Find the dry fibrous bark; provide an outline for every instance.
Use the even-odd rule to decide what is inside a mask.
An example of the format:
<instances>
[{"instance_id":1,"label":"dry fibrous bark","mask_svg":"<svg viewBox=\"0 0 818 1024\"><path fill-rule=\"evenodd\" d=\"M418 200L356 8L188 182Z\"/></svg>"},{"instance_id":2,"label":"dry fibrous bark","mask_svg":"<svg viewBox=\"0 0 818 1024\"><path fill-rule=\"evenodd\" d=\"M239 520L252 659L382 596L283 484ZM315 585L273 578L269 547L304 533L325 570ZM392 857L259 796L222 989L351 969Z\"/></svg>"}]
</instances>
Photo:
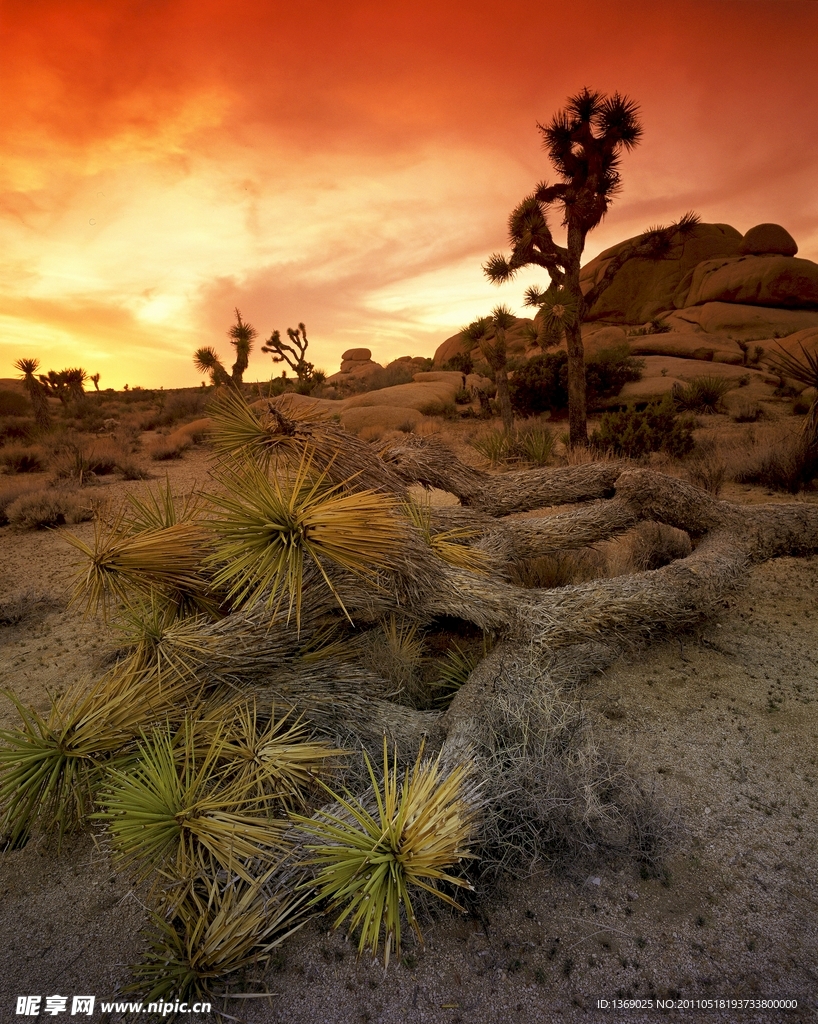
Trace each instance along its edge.
<instances>
[{"instance_id":1,"label":"dry fibrous bark","mask_svg":"<svg viewBox=\"0 0 818 1024\"><path fill-rule=\"evenodd\" d=\"M781 555L818 551L818 505L803 502L746 507L719 500L682 481L647 470L607 466L595 478L606 482L618 471L615 496L549 515L497 519L472 509L433 509L432 531L470 525L476 534L468 541L488 553L487 572L476 572L443 563L410 527L400 569L380 578L379 585L342 573L333 578L336 594L308 586L300 638L291 629L287 643L279 651L261 649L273 642L256 630L259 648L243 638L233 667L240 676L241 649L266 668L265 691L299 705L321 729L353 732L370 742L385 730L408 756L424 734L459 749L493 727L498 692L510 700L523 699L532 686L557 685L583 678L610 662L624 649L668 629L688 626L709 613L737 586L751 564ZM316 623L336 609L339 596L353 621L371 621L393 612L427 622L440 615L464 619L499 637L499 642L460 689L445 716L413 710L389 699L388 686L347 661L328 659L310 666L297 653ZM622 533L644 520L664 523L688 532L697 542L691 555L654 570L547 590L524 589L502 579L504 567L511 560L589 544ZM526 473L499 476L507 485ZM514 505L513 487L504 503Z\"/></svg>"},{"instance_id":2,"label":"dry fibrous bark","mask_svg":"<svg viewBox=\"0 0 818 1024\"><path fill-rule=\"evenodd\" d=\"M609 461L557 468L540 468L490 475L462 463L449 448L435 438L425 438L411 435L404 440L390 442L381 453L381 457L405 483L415 483L444 490L457 496L463 505L490 516L496 517L559 505L581 502L611 496L616 480L628 463L620 461Z\"/></svg>"}]
</instances>

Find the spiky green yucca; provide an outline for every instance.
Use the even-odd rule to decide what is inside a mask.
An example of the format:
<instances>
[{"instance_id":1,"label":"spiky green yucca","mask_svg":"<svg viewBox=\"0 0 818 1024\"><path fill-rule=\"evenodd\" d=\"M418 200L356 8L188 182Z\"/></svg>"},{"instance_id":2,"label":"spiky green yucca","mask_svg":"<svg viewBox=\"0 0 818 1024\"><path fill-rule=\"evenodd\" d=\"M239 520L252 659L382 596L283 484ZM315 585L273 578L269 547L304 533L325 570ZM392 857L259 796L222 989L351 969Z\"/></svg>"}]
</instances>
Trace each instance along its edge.
<instances>
[{"instance_id":1,"label":"spiky green yucca","mask_svg":"<svg viewBox=\"0 0 818 1024\"><path fill-rule=\"evenodd\" d=\"M106 821L119 862L136 868L137 877L144 877L163 864L176 878L191 879L217 865L234 871L250 882L252 877L245 862L283 849L284 822L257 813L260 803L244 777L227 777L218 765L224 758L226 740L224 730L218 731L204 751L199 752L193 724L187 719L178 738L168 729L158 730L139 744L136 758L129 765L111 771L110 781L100 800L104 809L95 816Z\"/></svg>"},{"instance_id":2,"label":"spiky green yucca","mask_svg":"<svg viewBox=\"0 0 818 1024\"><path fill-rule=\"evenodd\" d=\"M246 786L248 795L257 797L260 806L279 804L291 809L304 807L306 794L313 788L327 761L343 755L345 751L311 739L307 725L300 720L290 721L290 712L276 718L276 708L272 708L269 720L261 720L254 703L246 703L234 708L233 714L227 719L222 715L211 716L197 725L203 735L217 735L224 731L224 740L220 749L219 760L226 773Z\"/></svg>"},{"instance_id":3,"label":"spiky green yucca","mask_svg":"<svg viewBox=\"0 0 818 1024\"><path fill-rule=\"evenodd\" d=\"M153 592L147 600L135 600L121 611L119 619L113 624L119 635L119 647L128 653L133 665L139 668L155 668L158 674L175 674L182 677L195 678L216 649L217 643L208 618L201 614L184 615L177 604Z\"/></svg>"},{"instance_id":4,"label":"spiky green yucca","mask_svg":"<svg viewBox=\"0 0 818 1024\"><path fill-rule=\"evenodd\" d=\"M344 492L340 485L329 486L324 473L312 474L310 460L304 459L295 473L268 474L260 465L246 460L216 474L224 492L209 497L218 514L211 524L219 538L213 558L215 586L225 588L231 603L251 609L262 601L268 609L278 610L286 599L289 616L294 610L299 627L305 559L315 565L343 609L343 604L325 569L325 563L333 564L375 582L378 572L396 565L404 533L393 499L371 491Z\"/></svg>"},{"instance_id":5,"label":"spiky green yucca","mask_svg":"<svg viewBox=\"0 0 818 1024\"><path fill-rule=\"evenodd\" d=\"M348 794L348 800L323 787L343 808L339 814L323 812L315 820L293 815L304 831L322 841L308 847L314 854L314 863L319 866L314 882L317 892L311 903L328 900L330 909L343 908L334 923L335 928L348 920L351 929L360 928L359 954L368 948L376 956L383 930L386 966L393 948L399 955L401 939L400 907L404 908L410 925L422 943L423 939L412 905L410 891L413 886L428 891L456 908L456 901L436 887L440 880L469 889L473 888L467 880L450 875L447 870L471 855L465 847L473 830L476 804L469 779L471 765L459 765L446 775L438 760L424 762L421 751L412 769L406 769L399 780L396 751L391 767L384 737L383 779L379 781L365 752L364 756L372 785L375 808L374 814Z\"/></svg>"},{"instance_id":6,"label":"spiky green yucca","mask_svg":"<svg viewBox=\"0 0 818 1024\"><path fill-rule=\"evenodd\" d=\"M0 829L14 846L26 838L35 825L58 833L59 839L83 824L91 811L106 768L119 757L125 756L143 730L159 719L177 714L176 707L195 698L195 689L189 679L161 680L156 673L116 669L97 682L87 693L77 686L56 700L46 718L23 705L13 693L4 693L17 707L23 726L17 730L0 730L0 804L3 808Z\"/></svg>"},{"instance_id":7,"label":"spiky green yucca","mask_svg":"<svg viewBox=\"0 0 818 1024\"><path fill-rule=\"evenodd\" d=\"M72 603L85 603L87 612L105 611L113 602L132 602L134 594L148 598L156 590L181 604L187 600L208 603L209 585L201 570L211 547L210 533L197 522L178 522L163 528L146 529L138 533L129 532L126 517L120 516L111 524L96 523L94 540L91 546L72 534L64 534L65 539L84 556L76 575Z\"/></svg>"},{"instance_id":8,"label":"spiky green yucca","mask_svg":"<svg viewBox=\"0 0 818 1024\"><path fill-rule=\"evenodd\" d=\"M281 866L277 864L250 882L228 871L228 882L214 878L202 879L172 911L169 917L153 912L148 952L132 972L134 979L129 991L138 991L145 1001L169 999L189 1001L196 997L217 995L216 986L227 976L245 968L266 963L273 950L307 922L306 893L295 893L292 887L271 890L271 880Z\"/></svg>"}]
</instances>

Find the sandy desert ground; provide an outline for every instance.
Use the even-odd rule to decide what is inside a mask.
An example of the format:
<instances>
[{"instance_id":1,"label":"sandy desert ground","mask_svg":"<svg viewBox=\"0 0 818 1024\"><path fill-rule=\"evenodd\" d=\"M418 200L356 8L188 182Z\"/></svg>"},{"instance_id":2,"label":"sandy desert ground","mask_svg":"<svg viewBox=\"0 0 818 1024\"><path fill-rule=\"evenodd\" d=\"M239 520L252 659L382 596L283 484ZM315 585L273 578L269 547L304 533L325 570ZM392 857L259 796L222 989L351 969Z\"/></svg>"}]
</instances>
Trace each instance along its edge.
<instances>
[{"instance_id":1,"label":"sandy desert ground","mask_svg":"<svg viewBox=\"0 0 818 1024\"><path fill-rule=\"evenodd\" d=\"M288 1024L549 1022L691 1020L705 1011L598 1008L599 999L798 999L798 1010L712 1009L705 1014L711 1021L806 1021L818 1018L818 924L816 792L818 752L818 557L781 559L758 566L712 620L625 657L583 687L583 696L599 720L600 735L616 741L637 761L645 781L675 813L678 828L663 877L644 877L634 860L590 854L579 862L539 865L530 877L508 879L463 916L445 911L425 925L426 948L407 943L401 960L388 968L356 958L355 944L317 918L285 945L261 980L271 994L265 999L227 1001L227 1019ZM0 855L0 1021L13 1021L18 995L95 993L100 1000L117 995L144 945L139 931L146 918L140 890L114 870L99 838L88 834L69 840L60 854L38 841ZM0 687L13 688L23 702L44 711L49 694L96 670L109 642L101 625L65 608L73 554L58 532L16 533L0 528L0 594L5 605L21 594L40 597L19 622L0 625ZM175 491L206 482L208 454L198 448L168 470ZM735 501L816 501L815 495L790 498L770 495L759 488L728 485L721 496ZM152 484L114 482L95 489L116 501L124 491ZM0 725L13 726L17 716L9 701L0 697ZM134 1015L114 1013L94 1020L136 1020ZM90 523L71 528L80 536L91 536Z\"/></svg>"}]
</instances>

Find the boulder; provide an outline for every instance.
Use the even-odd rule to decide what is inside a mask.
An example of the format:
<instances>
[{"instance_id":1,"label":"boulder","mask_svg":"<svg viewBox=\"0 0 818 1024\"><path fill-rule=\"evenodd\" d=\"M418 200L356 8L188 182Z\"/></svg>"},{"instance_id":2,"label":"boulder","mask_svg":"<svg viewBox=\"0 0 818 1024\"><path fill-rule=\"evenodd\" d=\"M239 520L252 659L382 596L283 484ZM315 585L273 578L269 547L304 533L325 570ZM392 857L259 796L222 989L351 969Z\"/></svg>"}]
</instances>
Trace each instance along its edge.
<instances>
[{"instance_id":1,"label":"boulder","mask_svg":"<svg viewBox=\"0 0 818 1024\"><path fill-rule=\"evenodd\" d=\"M795 256L798 250L797 244L791 235L782 226L771 223L764 223L751 228L744 236L738 248L738 255L780 255L790 257Z\"/></svg>"},{"instance_id":2,"label":"boulder","mask_svg":"<svg viewBox=\"0 0 818 1024\"><path fill-rule=\"evenodd\" d=\"M342 363L347 361L356 362L364 362L371 361L371 350L364 348L355 348L346 351L341 355Z\"/></svg>"},{"instance_id":3,"label":"boulder","mask_svg":"<svg viewBox=\"0 0 818 1024\"><path fill-rule=\"evenodd\" d=\"M644 359L643 375L639 381L626 383L619 395L606 402L607 407L622 406L632 402L639 403L654 401L670 391L676 382L683 386L696 377L716 377L729 379L742 396L756 400L770 398L773 388L764 381L765 374L760 370L719 363L698 365L690 360L664 356L649 356Z\"/></svg>"},{"instance_id":4,"label":"boulder","mask_svg":"<svg viewBox=\"0 0 818 1024\"><path fill-rule=\"evenodd\" d=\"M636 356L669 356L677 358L710 361L730 364L743 362L743 358L740 348L730 339L722 335L707 337L698 332L690 331L673 331L671 332L631 337L629 341L631 353Z\"/></svg>"},{"instance_id":5,"label":"boulder","mask_svg":"<svg viewBox=\"0 0 818 1024\"><path fill-rule=\"evenodd\" d=\"M737 256L729 258L706 260L695 267L685 305L692 306L712 302L723 302L794 309L818 309L818 264L808 260L784 256Z\"/></svg>"},{"instance_id":6,"label":"boulder","mask_svg":"<svg viewBox=\"0 0 818 1024\"><path fill-rule=\"evenodd\" d=\"M744 341L764 340L791 335L798 331L818 326L818 311L791 309L778 309L770 307L722 302L709 302L699 306L693 306L677 310L664 318L674 331L710 334L711 338L700 338L696 344L711 344L717 340L713 335L721 336L721 343L728 344L732 338L739 338Z\"/></svg>"},{"instance_id":7,"label":"boulder","mask_svg":"<svg viewBox=\"0 0 818 1024\"><path fill-rule=\"evenodd\" d=\"M720 256L734 256L743 237L735 228L724 224L699 224L687 236L678 235L667 254L660 260L632 259L621 268L587 315L588 320L604 319L617 323L643 323L665 311L689 304L675 301L686 289L694 269L701 261ZM629 239L602 252L581 269L580 283L585 293L603 276L611 259L634 239Z\"/></svg>"},{"instance_id":8,"label":"boulder","mask_svg":"<svg viewBox=\"0 0 818 1024\"><path fill-rule=\"evenodd\" d=\"M455 395L462 386L462 374L456 371L442 371L415 374L413 383L393 386L347 398L343 403L345 411L353 408L382 407L413 409L426 415L431 415L444 412L454 404Z\"/></svg>"}]
</instances>

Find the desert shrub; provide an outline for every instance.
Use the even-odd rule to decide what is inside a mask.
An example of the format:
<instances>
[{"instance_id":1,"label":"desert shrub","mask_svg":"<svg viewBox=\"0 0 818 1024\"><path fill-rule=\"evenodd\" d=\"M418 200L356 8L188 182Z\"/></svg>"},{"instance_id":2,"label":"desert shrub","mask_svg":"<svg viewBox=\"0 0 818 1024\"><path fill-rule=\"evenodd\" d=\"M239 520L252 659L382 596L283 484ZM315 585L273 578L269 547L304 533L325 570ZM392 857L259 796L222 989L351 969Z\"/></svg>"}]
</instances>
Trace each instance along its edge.
<instances>
[{"instance_id":1,"label":"desert shrub","mask_svg":"<svg viewBox=\"0 0 818 1024\"><path fill-rule=\"evenodd\" d=\"M10 505L23 495L42 489L42 485L40 481L16 478L0 478L0 525L8 524L7 510Z\"/></svg>"},{"instance_id":2,"label":"desert shrub","mask_svg":"<svg viewBox=\"0 0 818 1024\"><path fill-rule=\"evenodd\" d=\"M509 385L513 410L518 416L530 416L549 411L560 411L568 407L568 386L567 353L560 351L535 357L515 373ZM588 361L585 368L587 405L589 409L597 408L601 402L618 394L626 383L641 379L643 362L630 356L627 344L599 351L593 360Z\"/></svg>"},{"instance_id":3,"label":"desert shrub","mask_svg":"<svg viewBox=\"0 0 818 1024\"><path fill-rule=\"evenodd\" d=\"M6 517L10 525L19 529L38 529L82 522L92 519L95 511L92 504L83 500L74 492L53 489L35 491L23 495L10 504L6 510Z\"/></svg>"},{"instance_id":4,"label":"desert shrub","mask_svg":"<svg viewBox=\"0 0 818 1024\"><path fill-rule=\"evenodd\" d=\"M472 402L472 393L466 388L462 388L457 391L454 399L456 404L467 404Z\"/></svg>"},{"instance_id":5,"label":"desert shrub","mask_svg":"<svg viewBox=\"0 0 818 1024\"><path fill-rule=\"evenodd\" d=\"M655 451L660 451L677 458L687 455L693 448L693 422L688 418L677 416L671 397L666 395L661 401L652 403L640 411L633 408L605 413L602 417L598 430L592 440L595 448L611 452L616 455L636 458Z\"/></svg>"},{"instance_id":6,"label":"desert shrub","mask_svg":"<svg viewBox=\"0 0 818 1024\"><path fill-rule=\"evenodd\" d=\"M191 447L193 443L190 437L180 430L165 437L157 438L151 445L149 451L151 459L158 461L163 461L181 458L186 450Z\"/></svg>"},{"instance_id":7,"label":"desert shrub","mask_svg":"<svg viewBox=\"0 0 818 1024\"><path fill-rule=\"evenodd\" d=\"M727 463L713 442L704 442L698 445L687 466L688 477L693 484L717 496L720 492L728 476L728 467Z\"/></svg>"},{"instance_id":8,"label":"desert shrub","mask_svg":"<svg viewBox=\"0 0 818 1024\"><path fill-rule=\"evenodd\" d=\"M7 598L0 600L0 626L14 626L25 620L54 607L57 602L46 594L29 589Z\"/></svg>"},{"instance_id":9,"label":"desert shrub","mask_svg":"<svg viewBox=\"0 0 818 1024\"><path fill-rule=\"evenodd\" d=\"M104 429L104 421L108 417L97 395L84 395L75 400L72 407L72 411L75 427L82 431L95 433Z\"/></svg>"},{"instance_id":10,"label":"desert shrub","mask_svg":"<svg viewBox=\"0 0 818 1024\"><path fill-rule=\"evenodd\" d=\"M38 447L12 443L4 446L0 451L0 465L9 473L19 473L40 472L45 469L46 460L43 451Z\"/></svg>"},{"instance_id":11,"label":"desert shrub","mask_svg":"<svg viewBox=\"0 0 818 1024\"><path fill-rule=\"evenodd\" d=\"M818 475L818 446L802 434L788 434L783 436L774 435L751 439L733 473L733 479L739 483L753 483L775 490L795 493L811 485Z\"/></svg>"},{"instance_id":12,"label":"desert shrub","mask_svg":"<svg viewBox=\"0 0 818 1024\"><path fill-rule=\"evenodd\" d=\"M729 379L721 377L705 375L693 378L686 385L674 384L672 394L675 405L679 410L708 414L713 414L722 410L724 396L734 387L734 383Z\"/></svg>"},{"instance_id":13,"label":"desert shrub","mask_svg":"<svg viewBox=\"0 0 818 1024\"><path fill-rule=\"evenodd\" d=\"M748 422L755 422L764 416L764 410L758 402L750 401L745 399L741 401L736 405L731 414L731 419L735 422L741 423Z\"/></svg>"},{"instance_id":14,"label":"desert shrub","mask_svg":"<svg viewBox=\"0 0 818 1024\"><path fill-rule=\"evenodd\" d=\"M212 394L206 389L199 388L179 391L168 394L165 398L161 409L153 418L156 426L171 426L183 420L194 418L201 418L206 409Z\"/></svg>"},{"instance_id":15,"label":"desert shrub","mask_svg":"<svg viewBox=\"0 0 818 1024\"><path fill-rule=\"evenodd\" d=\"M528 417L550 411L559 411L568 407L568 384L567 353L560 351L535 357L515 373L508 385L513 409L516 415Z\"/></svg>"},{"instance_id":16,"label":"desert shrub","mask_svg":"<svg viewBox=\"0 0 818 1024\"><path fill-rule=\"evenodd\" d=\"M0 419L0 445L15 441L20 442L25 442L31 437L32 429L34 425L33 421L24 419L16 416L9 416Z\"/></svg>"},{"instance_id":17,"label":"desert shrub","mask_svg":"<svg viewBox=\"0 0 818 1024\"><path fill-rule=\"evenodd\" d=\"M626 383L641 380L644 361L631 357L628 345L624 344L600 350L593 359L588 361L585 368L586 384L586 399L589 410L598 407L600 402L618 395Z\"/></svg>"},{"instance_id":18,"label":"desert shrub","mask_svg":"<svg viewBox=\"0 0 818 1024\"><path fill-rule=\"evenodd\" d=\"M467 375L473 372L473 361L470 353L455 353L441 368L447 370L459 371Z\"/></svg>"},{"instance_id":19,"label":"desert shrub","mask_svg":"<svg viewBox=\"0 0 818 1024\"><path fill-rule=\"evenodd\" d=\"M31 416L32 408L30 402L26 396L14 391L4 389L0 389L0 417L12 416L17 417Z\"/></svg>"}]
</instances>

